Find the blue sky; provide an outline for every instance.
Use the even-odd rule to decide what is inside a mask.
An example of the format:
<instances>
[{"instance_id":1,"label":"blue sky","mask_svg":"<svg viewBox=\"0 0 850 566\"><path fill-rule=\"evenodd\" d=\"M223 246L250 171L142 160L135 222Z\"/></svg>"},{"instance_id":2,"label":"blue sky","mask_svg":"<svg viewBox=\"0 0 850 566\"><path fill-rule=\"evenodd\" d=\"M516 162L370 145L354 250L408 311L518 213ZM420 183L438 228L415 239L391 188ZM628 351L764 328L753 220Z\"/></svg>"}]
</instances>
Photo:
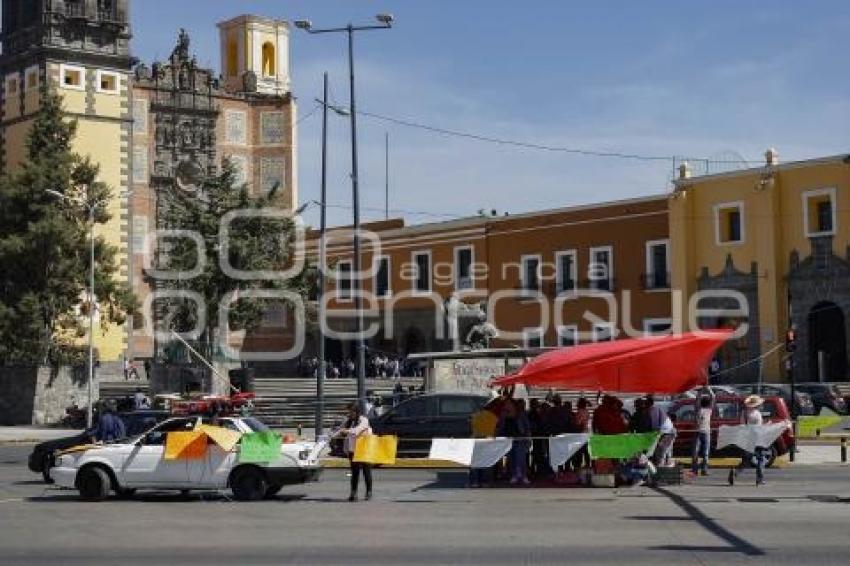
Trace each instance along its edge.
<instances>
[{"instance_id":1,"label":"blue sky","mask_svg":"<svg viewBox=\"0 0 850 566\"><path fill-rule=\"evenodd\" d=\"M451 129L540 144L652 155L688 155L726 159L733 152L756 161L770 145L777 148L783 161L847 152L850 114L850 3L842 0L799 2L790 0L675 2L656 0L603 2L460 0L137 0L133 1L134 53L148 63L171 53L179 26L189 29L199 62L219 68L217 22L245 12L291 20L310 19L318 26L371 22L375 13L386 11L396 15L394 30L359 34L355 44L359 109ZM669 162L620 160L516 148L442 136L361 117L358 122L364 220L384 217L384 133L390 134L390 208L414 223L472 214L481 208L518 212L666 192L673 169ZM308 115L321 92L321 72L330 72L333 96L341 104L348 104L345 35L312 36L295 29L292 39L292 80L301 115ZM331 223L350 223L350 153L347 122L332 118L330 187ZM319 112L299 123L299 174L301 201L319 198ZM316 211L310 211L306 219L316 222Z\"/></svg>"}]
</instances>

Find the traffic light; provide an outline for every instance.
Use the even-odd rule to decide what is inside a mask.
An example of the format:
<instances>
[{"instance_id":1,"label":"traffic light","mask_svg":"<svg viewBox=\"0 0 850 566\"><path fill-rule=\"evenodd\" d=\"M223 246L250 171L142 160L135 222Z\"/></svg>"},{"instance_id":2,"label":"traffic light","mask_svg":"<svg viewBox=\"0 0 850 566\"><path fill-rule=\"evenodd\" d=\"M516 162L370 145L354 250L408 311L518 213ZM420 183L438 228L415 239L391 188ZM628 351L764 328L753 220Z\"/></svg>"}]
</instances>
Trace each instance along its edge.
<instances>
[{"instance_id":1,"label":"traffic light","mask_svg":"<svg viewBox=\"0 0 850 566\"><path fill-rule=\"evenodd\" d=\"M786 335L785 346L786 352L794 352L796 349L796 330L792 328L787 330Z\"/></svg>"}]
</instances>

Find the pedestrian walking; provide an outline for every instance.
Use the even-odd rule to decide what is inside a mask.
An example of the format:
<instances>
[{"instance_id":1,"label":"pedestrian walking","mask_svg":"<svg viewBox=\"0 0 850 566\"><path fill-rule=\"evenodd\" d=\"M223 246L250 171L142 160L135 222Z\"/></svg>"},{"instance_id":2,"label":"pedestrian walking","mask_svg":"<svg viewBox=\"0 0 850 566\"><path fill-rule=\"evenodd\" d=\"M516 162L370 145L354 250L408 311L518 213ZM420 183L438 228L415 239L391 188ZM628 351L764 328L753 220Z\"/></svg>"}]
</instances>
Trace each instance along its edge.
<instances>
[{"instance_id":1,"label":"pedestrian walking","mask_svg":"<svg viewBox=\"0 0 850 566\"><path fill-rule=\"evenodd\" d=\"M697 427L697 433L694 438L694 443L692 449L692 472L695 476L699 471L704 477L708 475L710 449L711 441L711 419L713 411L715 396L713 391L710 387L706 386L705 390L698 398L698 403L699 407L696 415ZM700 458L702 461L700 465Z\"/></svg>"},{"instance_id":2,"label":"pedestrian walking","mask_svg":"<svg viewBox=\"0 0 850 566\"><path fill-rule=\"evenodd\" d=\"M742 423L751 426L758 426L763 425L763 418L760 409L764 402L763 398L758 395L750 395L743 401L744 409L742 417ZM743 467L749 462L755 466L756 470L756 486L765 485L764 472L767 458L766 453L767 447L756 446L752 454L746 454L742 460L739 468ZM731 467L728 480L730 485L733 485L738 470Z\"/></svg>"},{"instance_id":3,"label":"pedestrian walking","mask_svg":"<svg viewBox=\"0 0 850 566\"><path fill-rule=\"evenodd\" d=\"M365 500L372 499L372 475L371 464L354 462L354 455L358 438L367 436L373 433L368 419L362 413L359 403L355 402L348 408L347 420L339 434L345 435L344 450L349 459L351 472L349 501L353 502L358 500L358 491L359 477L362 471L366 488Z\"/></svg>"}]
</instances>

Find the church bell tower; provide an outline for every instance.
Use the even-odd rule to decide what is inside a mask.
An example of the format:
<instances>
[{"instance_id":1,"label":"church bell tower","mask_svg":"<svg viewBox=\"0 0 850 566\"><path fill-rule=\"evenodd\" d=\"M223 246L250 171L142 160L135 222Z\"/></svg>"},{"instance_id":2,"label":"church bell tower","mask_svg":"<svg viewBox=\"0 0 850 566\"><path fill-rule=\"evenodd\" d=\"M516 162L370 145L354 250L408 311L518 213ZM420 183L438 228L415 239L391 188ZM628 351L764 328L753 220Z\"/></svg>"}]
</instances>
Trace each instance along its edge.
<instances>
[{"instance_id":1,"label":"church bell tower","mask_svg":"<svg viewBox=\"0 0 850 566\"><path fill-rule=\"evenodd\" d=\"M261 94L283 96L290 92L289 57L289 24L284 21L249 15L243 15L219 24L221 46L222 74L225 79L225 88L231 92L253 92Z\"/></svg>"}]
</instances>

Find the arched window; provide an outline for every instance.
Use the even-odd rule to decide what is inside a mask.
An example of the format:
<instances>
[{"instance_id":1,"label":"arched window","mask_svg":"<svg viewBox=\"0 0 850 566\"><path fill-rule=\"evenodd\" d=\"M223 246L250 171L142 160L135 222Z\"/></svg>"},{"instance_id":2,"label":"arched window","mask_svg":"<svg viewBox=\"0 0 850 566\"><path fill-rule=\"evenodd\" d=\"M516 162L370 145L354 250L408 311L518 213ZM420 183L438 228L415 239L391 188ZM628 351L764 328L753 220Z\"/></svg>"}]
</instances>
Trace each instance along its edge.
<instances>
[{"instance_id":1,"label":"arched window","mask_svg":"<svg viewBox=\"0 0 850 566\"><path fill-rule=\"evenodd\" d=\"M238 53L238 46L236 41L231 39L228 43L227 52L227 75L230 77L234 77L238 75L239 60Z\"/></svg>"},{"instance_id":2,"label":"arched window","mask_svg":"<svg viewBox=\"0 0 850 566\"><path fill-rule=\"evenodd\" d=\"M267 77L275 76L276 72L276 65L275 46L270 42L265 42L262 47L262 68L263 76L269 76Z\"/></svg>"}]
</instances>

